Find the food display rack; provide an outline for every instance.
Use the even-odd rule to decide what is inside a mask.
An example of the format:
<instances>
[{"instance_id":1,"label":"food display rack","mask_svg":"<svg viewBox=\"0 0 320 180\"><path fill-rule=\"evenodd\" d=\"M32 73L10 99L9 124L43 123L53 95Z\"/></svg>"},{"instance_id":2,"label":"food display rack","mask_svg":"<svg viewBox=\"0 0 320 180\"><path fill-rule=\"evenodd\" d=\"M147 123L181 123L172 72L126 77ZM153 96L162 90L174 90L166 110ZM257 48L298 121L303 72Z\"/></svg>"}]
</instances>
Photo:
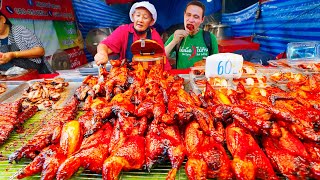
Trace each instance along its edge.
<instances>
[{"instance_id":1,"label":"food display rack","mask_svg":"<svg viewBox=\"0 0 320 180\"><path fill-rule=\"evenodd\" d=\"M6 143L0 146L0 179L16 179L16 175L25 167L32 161L29 159L22 159L17 163L15 162L11 164L8 161L8 156L23 145L25 143L32 138L32 136L42 128L42 124L46 122L42 119L50 119L55 116L55 113L51 111L41 111L24 123L22 132L16 132L12 133ZM167 174L171 168L170 162L165 162L165 164L158 165L158 166L151 170L150 174L144 170L135 170L127 172L121 172L119 179L143 179L147 180L164 179L166 178ZM81 168L69 179L73 180L84 179L102 179L102 175L95 173L89 171ZM176 180L187 180L187 177L185 173L184 167L185 161L177 173ZM36 175L24 178L24 179L29 180L36 180L40 179L41 174L36 174ZM79 111L78 117L81 113Z\"/></svg>"},{"instance_id":2,"label":"food display rack","mask_svg":"<svg viewBox=\"0 0 320 180\"><path fill-rule=\"evenodd\" d=\"M16 131L12 133L6 143L0 146L0 179L16 179L16 175L25 167L32 161L29 159L22 159L17 163L15 162L11 164L7 162L8 156L18 149L22 146L30 139L31 139L36 132L42 128L42 124L45 123L45 120L50 120L53 116L54 118L56 113L53 109L49 111L40 111L35 115L24 123L22 130ZM143 170L134 170L127 172L122 171L118 179L165 179L168 173L171 168L169 161L167 161L163 164L159 165L153 169L152 169L150 173ZM58 106L63 105L67 102L67 100L73 96L75 89L81 85L83 78L79 79L65 79L70 83L68 88L64 95L62 95L62 101L58 102ZM93 173L87 170L80 168L70 179L102 179L102 175L100 174ZM186 91L193 90L198 87L194 84L192 74L184 74L179 76L185 78L185 82L184 86ZM185 160L181 167L178 171L176 177L177 180L181 180L188 179L185 173L184 167L185 165ZM6 97L6 101L11 102L16 99L20 97L20 93L22 92L23 88L19 88L21 89L19 93L15 93L14 92L15 96ZM270 73L275 73L270 69L266 69L266 71L258 71L257 73L265 74ZM41 174L38 174L33 176L24 179L40 179ZM39 80L27 81L24 86L28 86L34 82ZM285 179L280 173L278 175L280 179ZM83 112L79 111L78 113L78 117ZM274 85L279 85L281 84L274 83ZM14 88L9 91L11 91L18 88ZM199 91L202 89L198 89Z\"/></svg>"},{"instance_id":3,"label":"food display rack","mask_svg":"<svg viewBox=\"0 0 320 180\"><path fill-rule=\"evenodd\" d=\"M26 143L42 128L44 123L52 118L56 116L54 109L37 112L33 117L27 120L19 131L15 131L11 134L9 138L4 144L0 145L0 179L17 179L16 177L19 172L32 161L29 159L23 158L18 162L13 162L11 165L8 161L8 156L18 149ZM171 168L170 162L167 161L163 164L161 164L152 169L150 173L143 169L139 170L134 170L127 172L122 171L118 179L144 179L149 180L160 179L166 179L168 173ZM21 82L22 83L11 88L6 92L6 95L2 97L2 102L12 102L21 97L24 90L35 82L39 81L43 81L43 79L38 79L34 80ZM84 77L83 76L78 78L65 79L65 81L69 82L69 86L65 89L67 90L61 94L61 99L56 103L55 108L62 107L74 94L76 89L80 86L82 82ZM102 175L80 168L70 179L74 180L83 179L102 179ZM187 177L185 173L184 167L185 161L177 173L176 178L178 180L187 180ZM185 84L186 90L191 89L190 87L188 88L189 83L188 79L188 75L184 74L179 76L185 78ZM23 178L29 180L35 180L41 178L41 173L29 177ZM78 111L78 117L84 112Z\"/></svg>"}]
</instances>

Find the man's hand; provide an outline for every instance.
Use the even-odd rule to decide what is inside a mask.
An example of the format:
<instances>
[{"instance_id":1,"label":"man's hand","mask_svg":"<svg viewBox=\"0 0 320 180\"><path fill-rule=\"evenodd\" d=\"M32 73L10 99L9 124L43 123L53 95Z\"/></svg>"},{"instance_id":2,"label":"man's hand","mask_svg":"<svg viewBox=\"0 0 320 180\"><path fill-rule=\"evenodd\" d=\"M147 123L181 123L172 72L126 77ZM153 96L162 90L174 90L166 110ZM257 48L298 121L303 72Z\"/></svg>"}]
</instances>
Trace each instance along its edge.
<instances>
[{"instance_id":1,"label":"man's hand","mask_svg":"<svg viewBox=\"0 0 320 180\"><path fill-rule=\"evenodd\" d=\"M176 44L180 42L183 38L189 35L189 33L185 30L176 30L174 33L174 35L173 42L174 40Z\"/></svg>"},{"instance_id":2,"label":"man's hand","mask_svg":"<svg viewBox=\"0 0 320 180\"><path fill-rule=\"evenodd\" d=\"M108 55L107 54L102 52L98 52L94 57L94 59L97 65L104 64L106 64L108 61Z\"/></svg>"},{"instance_id":3,"label":"man's hand","mask_svg":"<svg viewBox=\"0 0 320 180\"><path fill-rule=\"evenodd\" d=\"M5 64L12 60L14 58L15 58L14 52L8 52L6 53L1 53L0 56L0 64Z\"/></svg>"}]
</instances>

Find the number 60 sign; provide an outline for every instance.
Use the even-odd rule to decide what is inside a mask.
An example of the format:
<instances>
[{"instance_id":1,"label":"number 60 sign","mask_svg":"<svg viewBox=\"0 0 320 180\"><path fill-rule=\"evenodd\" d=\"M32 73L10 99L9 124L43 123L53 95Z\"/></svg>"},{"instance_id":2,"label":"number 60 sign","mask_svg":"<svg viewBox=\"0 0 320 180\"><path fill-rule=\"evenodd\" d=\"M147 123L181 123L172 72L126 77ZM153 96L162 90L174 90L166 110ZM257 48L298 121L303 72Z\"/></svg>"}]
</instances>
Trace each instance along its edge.
<instances>
[{"instance_id":1,"label":"number 60 sign","mask_svg":"<svg viewBox=\"0 0 320 180\"><path fill-rule=\"evenodd\" d=\"M218 53L220 54L215 54L207 57L206 59L205 74L207 78L212 77L236 78L240 78L242 73L243 59L244 58L240 55L231 53Z\"/></svg>"}]
</instances>

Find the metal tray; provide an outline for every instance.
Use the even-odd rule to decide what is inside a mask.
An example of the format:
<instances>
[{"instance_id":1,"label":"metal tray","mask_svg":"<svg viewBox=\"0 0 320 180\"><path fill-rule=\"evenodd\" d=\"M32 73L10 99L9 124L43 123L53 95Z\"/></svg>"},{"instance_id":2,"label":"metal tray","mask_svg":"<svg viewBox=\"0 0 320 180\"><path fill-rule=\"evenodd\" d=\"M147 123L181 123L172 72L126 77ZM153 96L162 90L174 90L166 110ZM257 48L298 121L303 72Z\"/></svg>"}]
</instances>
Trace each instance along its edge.
<instances>
[{"instance_id":1,"label":"metal tray","mask_svg":"<svg viewBox=\"0 0 320 180\"><path fill-rule=\"evenodd\" d=\"M33 80L25 82L26 83L21 84L4 95L0 97L0 102L4 102L5 103L9 102L13 102L21 98L25 89L29 88L32 84L39 81L43 81L43 79L36 79L38 80ZM66 79L67 82L69 82L69 86L65 88L65 91L61 93L61 98L55 104L54 108L59 108L63 106L74 94L76 89L82 84L82 79Z\"/></svg>"},{"instance_id":2,"label":"metal tray","mask_svg":"<svg viewBox=\"0 0 320 180\"><path fill-rule=\"evenodd\" d=\"M4 101L3 99L5 98L2 98L8 96L8 95L10 92L11 91L17 87L22 84L24 84L27 82L25 81L0 81L0 84L6 84L7 88L7 89L4 93L0 94L0 103Z\"/></svg>"}]
</instances>

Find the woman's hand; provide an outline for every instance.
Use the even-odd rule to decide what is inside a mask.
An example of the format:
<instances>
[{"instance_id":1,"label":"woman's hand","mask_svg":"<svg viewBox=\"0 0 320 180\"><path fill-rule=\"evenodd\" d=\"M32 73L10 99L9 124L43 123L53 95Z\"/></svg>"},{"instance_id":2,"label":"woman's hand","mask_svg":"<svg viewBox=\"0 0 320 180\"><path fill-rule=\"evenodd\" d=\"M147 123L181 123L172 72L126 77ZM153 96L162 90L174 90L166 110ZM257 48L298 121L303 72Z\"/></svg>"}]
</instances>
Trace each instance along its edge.
<instances>
[{"instance_id":1,"label":"woman's hand","mask_svg":"<svg viewBox=\"0 0 320 180\"><path fill-rule=\"evenodd\" d=\"M0 56L0 64L5 64L12 60L14 57L15 59L15 55L14 52L9 52L5 53L1 53Z\"/></svg>"},{"instance_id":2,"label":"woman's hand","mask_svg":"<svg viewBox=\"0 0 320 180\"><path fill-rule=\"evenodd\" d=\"M104 64L106 64L108 61L108 55L107 54L102 52L98 52L94 57L94 59L97 65Z\"/></svg>"},{"instance_id":3,"label":"woman's hand","mask_svg":"<svg viewBox=\"0 0 320 180\"><path fill-rule=\"evenodd\" d=\"M103 44L99 44L97 47L97 53L94 57L94 59L97 65L104 64L106 64L108 61L108 54L112 53L112 52L107 46Z\"/></svg>"}]
</instances>

